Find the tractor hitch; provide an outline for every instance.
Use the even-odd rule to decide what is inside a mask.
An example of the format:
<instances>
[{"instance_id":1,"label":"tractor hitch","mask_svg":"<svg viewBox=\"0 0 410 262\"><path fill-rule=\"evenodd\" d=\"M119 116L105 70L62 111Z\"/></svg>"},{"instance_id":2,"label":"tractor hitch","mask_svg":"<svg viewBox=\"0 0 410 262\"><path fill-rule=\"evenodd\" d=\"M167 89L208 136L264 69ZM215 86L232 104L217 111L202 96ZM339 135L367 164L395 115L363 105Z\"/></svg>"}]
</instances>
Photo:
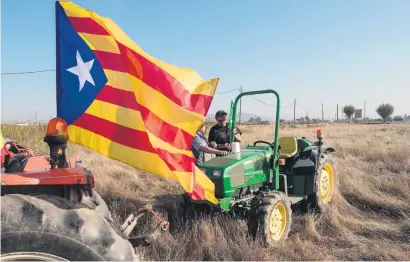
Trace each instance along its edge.
<instances>
[{"instance_id":1,"label":"tractor hitch","mask_svg":"<svg viewBox=\"0 0 410 262\"><path fill-rule=\"evenodd\" d=\"M123 224L120 227L120 229L126 238L127 237L131 244L134 248L140 246L148 246L155 242L160 235L164 232L168 231L169 227L169 222L160 217L157 213L153 210L151 205L148 205L138 209L137 212L130 214ZM138 220L139 220L144 216L148 215L148 213L152 215L158 223L154 231L147 235L140 236L130 237L131 232L132 232L137 224Z\"/></svg>"}]
</instances>

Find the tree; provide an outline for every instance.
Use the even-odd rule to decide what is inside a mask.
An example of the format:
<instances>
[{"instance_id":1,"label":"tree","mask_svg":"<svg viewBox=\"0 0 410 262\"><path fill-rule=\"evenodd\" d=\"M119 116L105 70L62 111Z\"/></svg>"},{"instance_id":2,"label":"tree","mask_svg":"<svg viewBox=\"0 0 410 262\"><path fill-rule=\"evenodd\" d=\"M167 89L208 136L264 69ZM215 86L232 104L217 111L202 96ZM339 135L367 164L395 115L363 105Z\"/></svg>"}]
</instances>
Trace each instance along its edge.
<instances>
[{"instance_id":1,"label":"tree","mask_svg":"<svg viewBox=\"0 0 410 262\"><path fill-rule=\"evenodd\" d=\"M382 104L377 107L376 111L378 114L386 123L389 118L390 118L394 111L394 107L392 105L388 104Z\"/></svg>"},{"instance_id":2,"label":"tree","mask_svg":"<svg viewBox=\"0 0 410 262\"><path fill-rule=\"evenodd\" d=\"M351 120L351 119L355 111L355 107L352 105L347 105L343 107L343 112L349 120L350 122Z\"/></svg>"}]
</instances>

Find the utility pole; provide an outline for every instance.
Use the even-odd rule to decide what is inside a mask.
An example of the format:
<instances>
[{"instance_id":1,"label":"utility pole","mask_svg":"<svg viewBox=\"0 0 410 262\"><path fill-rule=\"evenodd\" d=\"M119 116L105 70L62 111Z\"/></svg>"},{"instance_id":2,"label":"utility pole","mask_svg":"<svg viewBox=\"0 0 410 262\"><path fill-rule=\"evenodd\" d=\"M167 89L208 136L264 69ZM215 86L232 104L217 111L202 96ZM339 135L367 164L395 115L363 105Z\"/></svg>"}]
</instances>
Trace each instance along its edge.
<instances>
[{"instance_id":1,"label":"utility pole","mask_svg":"<svg viewBox=\"0 0 410 262\"><path fill-rule=\"evenodd\" d=\"M323 106L323 102L322 104L322 122L324 122L324 115Z\"/></svg>"},{"instance_id":2,"label":"utility pole","mask_svg":"<svg viewBox=\"0 0 410 262\"><path fill-rule=\"evenodd\" d=\"M294 101L294 123L296 123L296 98Z\"/></svg>"},{"instance_id":3,"label":"utility pole","mask_svg":"<svg viewBox=\"0 0 410 262\"><path fill-rule=\"evenodd\" d=\"M240 103L239 118L239 126L241 123L241 103L242 97L239 102ZM241 94L243 89L241 85L240 90L240 92Z\"/></svg>"},{"instance_id":4,"label":"utility pole","mask_svg":"<svg viewBox=\"0 0 410 262\"><path fill-rule=\"evenodd\" d=\"M338 105L337 103L337 107L336 116L337 122L339 122L339 116Z\"/></svg>"},{"instance_id":5,"label":"utility pole","mask_svg":"<svg viewBox=\"0 0 410 262\"><path fill-rule=\"evenodd\" d=\"M363 118L366 118L366 103L367 103L365 100L364 105L364 111Z\"/></svg>"}]
</instances>

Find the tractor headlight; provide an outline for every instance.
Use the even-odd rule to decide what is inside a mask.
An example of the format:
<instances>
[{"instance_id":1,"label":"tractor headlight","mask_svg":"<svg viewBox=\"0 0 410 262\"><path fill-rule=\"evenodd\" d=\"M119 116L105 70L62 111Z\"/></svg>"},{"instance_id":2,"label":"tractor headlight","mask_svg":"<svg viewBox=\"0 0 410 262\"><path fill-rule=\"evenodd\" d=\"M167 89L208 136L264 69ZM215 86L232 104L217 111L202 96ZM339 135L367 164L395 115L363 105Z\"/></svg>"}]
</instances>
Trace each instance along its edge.
<instances>
[{"instance_id":1,"label":"tractor headlight","mask_svg":"<svg viewBox=\"0 0 410 262\"><path fill-rule=\"evenodd\" d=\"M221 177L222 170L213 170L213 176L216 177Z\"/></svg>"}]
</instances>

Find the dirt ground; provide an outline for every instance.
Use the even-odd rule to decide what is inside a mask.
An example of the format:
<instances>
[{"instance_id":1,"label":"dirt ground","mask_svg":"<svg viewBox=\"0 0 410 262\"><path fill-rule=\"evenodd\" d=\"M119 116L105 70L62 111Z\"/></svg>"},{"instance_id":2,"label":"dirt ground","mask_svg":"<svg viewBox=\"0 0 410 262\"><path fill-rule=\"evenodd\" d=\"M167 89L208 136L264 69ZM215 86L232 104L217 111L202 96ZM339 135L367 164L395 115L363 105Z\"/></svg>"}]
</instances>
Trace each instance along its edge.
<instances>
[{"instance_id":1,"label":"dirt ground","mask_svg":"<svg viewBox=\"0 0 410 262\"><path fill-rule=\"evenodd\" d=\"M340 186L331 206L331 211L318 218L312 215L294 216L290 237L283 245L273 248L264 248L248 238L245 221L234 221L227 218L204 219L185 228L180 228L168 235L155 246L139 249L139 255L142 260L335 260L410 260L410 124L396 124L365 125L355 124L335 124L323 126L325 142L335 148L335 169L340 182ZM85 159L86 163L95 175L97 190L107 202L119 224L129 213L145 203L152 203L157 206L172 205L176 208L182 191L178 183L139 171L119 162L111 160L91 151L76 145L70 145L70 154L78 154ZM3 135L18 141L33 148L37 153L48 153L47 146L42 140L44 127L28 127L2 126ZM242 126L244 144L251 143L256 140L273 141L273 126ZM280 129L280 136L295 135L314 140L316 127L305 127L285 127Z\"/></svg>"}]
</instances>

